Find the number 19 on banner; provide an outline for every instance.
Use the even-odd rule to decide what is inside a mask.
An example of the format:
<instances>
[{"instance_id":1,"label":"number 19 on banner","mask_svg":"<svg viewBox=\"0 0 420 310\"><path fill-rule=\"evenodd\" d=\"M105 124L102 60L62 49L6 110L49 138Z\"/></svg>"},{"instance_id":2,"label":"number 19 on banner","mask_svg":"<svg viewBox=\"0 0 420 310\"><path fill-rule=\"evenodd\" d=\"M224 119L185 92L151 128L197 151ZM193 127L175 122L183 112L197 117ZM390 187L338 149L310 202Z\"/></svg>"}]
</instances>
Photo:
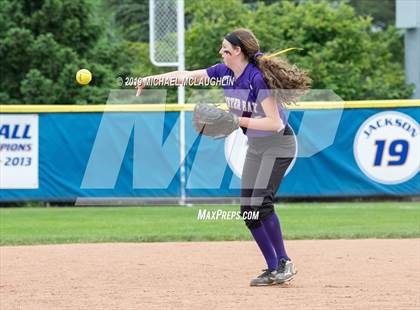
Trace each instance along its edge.
<instances>
[{"instance_id":1,"label":"number 19 on banner","mask_svg":"<svg viewBox=\"0 0 420 310\"><path fill-rule=\"evenodd\" d=\"M397 184L405 182L415 176L418 172L420 164L420 132L418 123L414 119L407 115L396 111L389 111L375 114L366 120L360 127L355 137L353 148L355 159L360 169L366 176L375 181L384 184Z\"/></svg>"},{"instance_id":2,"label":"number 19 on banner","mask_svg":"<svg viewBox=\"0 0 420 310\"><path fill-rule=\"evenodd\" d=\"M387 149L388 155L397 159L392 160L388 160L386 164L390 166L398 166L402 165L406 162L409 149L409 141L400 139L399 140L395 140L390 143ZM384 156L384 151L386 144L387 140L376 140L375 143L377 147L376 154L374 162L374 166L382 166L382 160Z\"/></svg>"}]
</instances>

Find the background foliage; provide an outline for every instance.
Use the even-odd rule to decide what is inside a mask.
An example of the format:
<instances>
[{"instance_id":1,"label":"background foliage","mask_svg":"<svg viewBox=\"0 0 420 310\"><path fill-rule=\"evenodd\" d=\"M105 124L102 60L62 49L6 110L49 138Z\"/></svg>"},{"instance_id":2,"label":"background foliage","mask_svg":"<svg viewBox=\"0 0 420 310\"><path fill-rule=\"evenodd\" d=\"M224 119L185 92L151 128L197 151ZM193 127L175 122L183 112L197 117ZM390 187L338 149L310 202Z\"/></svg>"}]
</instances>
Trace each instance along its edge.
<instances>
[{"instance_id":1,"label":"background foliage","mask_svg":"<svg viewBox=\"0 0 420 310\"><path fill-rule=\"evenodd\" d=\"M392 1L340 0L292 0L288 1L224 0L185 0L186 26L186 65L189 70L205 68L221 61L217 51L225 34L238 27L250 28L259 39L262 52L268 52L292 46L305 48L304 52L288 54L288 60L309 71L314 82L313 87L332 89L345 100L409 98L413 88L404 84L402 32L394 27L395 6ZM115 79L119 76L144 76L169 71L174 68L156 68L150 63L148 53L148 0L84 0L76 1L66 0L14 1L0 0L0 103L104 103L111 88L119 87ZM93 82L87 87L78 86L74 79L76 71L81 68L88 68L93 74ZM176 102L176 90L171 88L168 101Z\"/></svg>"},{"instance_id":2,"label":"background foliage","mask_svg":"<svg viewBox=\"0 0 420 310\"><path fill-rule=\"evenodd\" d=\"M22 0L16 1L0 0L0 66L1 70L0 91L0 102L13 103L103 103L108 94L109 88L114 87L114 75L129 72L125 55L119 51L127 45L124 41L111 41L107 36L100 19L95 18L93 5L83 0L79 1L65 0L26 1ZM75 81L75 74L79 68L88 68L93 74L93 81L89 87L80 87Z\"/></svg>"},{"instance_id":3,"label":"background foliage","mask_svg":"<svg viewBox=\"0 0 420 310\"><path fill-rule=\"evenodd\" d=\"M336 3L305 1L299 5L289 1L278 2L268 5L259 2L252 12L237 0L215 0L213 6L208 1L198 1L189 7L190 12L194 12L194 17L187 33L187 62L192 68L206 67L219 61L216 51L224 34L239 26L247 27L253 31L259 40L262 52L268 52L288 47L304 47L304 52L287 55L289 60L310 71L314 88L323 89L332 89L345 100L404 98L412 93L411 88L405 85L403 66L399 52L403 47L400 33L394 26L389 26L384 30L375 30L372 25L372 18L358 16L352 7L343 3ZM212 49L214 54L207 54Z\"/></svg>"}]
</instances>

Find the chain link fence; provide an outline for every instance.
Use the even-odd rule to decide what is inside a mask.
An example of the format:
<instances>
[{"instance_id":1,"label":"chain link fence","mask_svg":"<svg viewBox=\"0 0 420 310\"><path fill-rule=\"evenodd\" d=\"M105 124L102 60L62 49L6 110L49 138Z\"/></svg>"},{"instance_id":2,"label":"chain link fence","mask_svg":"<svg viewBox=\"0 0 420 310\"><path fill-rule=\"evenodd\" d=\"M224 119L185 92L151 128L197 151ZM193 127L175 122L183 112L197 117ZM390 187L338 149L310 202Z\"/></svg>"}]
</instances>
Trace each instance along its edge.
<instances>
[{"instance_id":1,"label":"chain link fence","mask_svg":"<svg viewBox=\"0 0 420 310\"><path fill-rule=\"evenodd\" d=\"M157 63L172 63L176 64L178 61L177 28L177 0L151 0L150 3L151 39L151 58Z\"/></svg>"}]
</instances>

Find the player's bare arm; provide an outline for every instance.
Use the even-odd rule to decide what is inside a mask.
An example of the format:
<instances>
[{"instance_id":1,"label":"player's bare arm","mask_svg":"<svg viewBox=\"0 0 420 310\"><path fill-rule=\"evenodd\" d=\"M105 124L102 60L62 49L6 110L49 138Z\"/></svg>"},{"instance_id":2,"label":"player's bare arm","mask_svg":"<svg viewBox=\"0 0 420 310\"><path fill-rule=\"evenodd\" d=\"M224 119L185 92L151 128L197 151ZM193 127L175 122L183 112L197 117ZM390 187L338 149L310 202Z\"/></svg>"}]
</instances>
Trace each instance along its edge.
<instances>
[{"instance_id":1,"label":"player's bare arm","mask_svg":"<svg viewBox=\"0 0 420 310\"><path fill-rule=\"evenodd\" d=\"M278 107L273 97L271 95L261 102L266 117L260 118L239 117L239 126L244 127L251 129L261 130L268 131L278 131L282 130L285 126L281 119L279 115Z\"/></svg>"}]
</instances>

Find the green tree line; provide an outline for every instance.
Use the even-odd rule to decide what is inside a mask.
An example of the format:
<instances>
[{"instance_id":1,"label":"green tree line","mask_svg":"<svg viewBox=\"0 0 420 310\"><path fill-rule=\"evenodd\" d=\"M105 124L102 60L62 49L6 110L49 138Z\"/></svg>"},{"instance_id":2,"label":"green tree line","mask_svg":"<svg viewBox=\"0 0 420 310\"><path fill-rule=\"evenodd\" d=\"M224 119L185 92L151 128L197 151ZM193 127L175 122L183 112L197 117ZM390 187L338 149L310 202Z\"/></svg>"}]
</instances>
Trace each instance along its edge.
<instances>
[{"instance_id":1,"label":"green tree line","mask_svg":"<svg viewBox=\"0 0 420 310\"><path fill-rule=\"evenodd\" d=\"M110 89L118 88L117 77L131 76L136 77L169 71L175 68L157 68L150 63L148 48L148 0L76 0L18 0L14 1L0 0L0 103L12 103L43 104L66 103L70 104L105 103ZM360 12L362 6L356 7L352 1L308 1L198 0L185 0L186 28L186 65L189 70L205 68L221 61L218 51L224 35L238 27L250 28L259 39L262 52L269 52L288 47L302 47L303 52L287 54L288 60L309 71L316 89L331 89L345 100L409 98L414 88L404 83L402 32L389 23L378 27L374 19L390 20L389 10L377 10L375 19ZM82 87L75 82L75 74L79 68L87 68L93 73L91 85ZM170 102L176 102L176 91L173 87L170 91Z\"/></svg>"}]
</instances>

